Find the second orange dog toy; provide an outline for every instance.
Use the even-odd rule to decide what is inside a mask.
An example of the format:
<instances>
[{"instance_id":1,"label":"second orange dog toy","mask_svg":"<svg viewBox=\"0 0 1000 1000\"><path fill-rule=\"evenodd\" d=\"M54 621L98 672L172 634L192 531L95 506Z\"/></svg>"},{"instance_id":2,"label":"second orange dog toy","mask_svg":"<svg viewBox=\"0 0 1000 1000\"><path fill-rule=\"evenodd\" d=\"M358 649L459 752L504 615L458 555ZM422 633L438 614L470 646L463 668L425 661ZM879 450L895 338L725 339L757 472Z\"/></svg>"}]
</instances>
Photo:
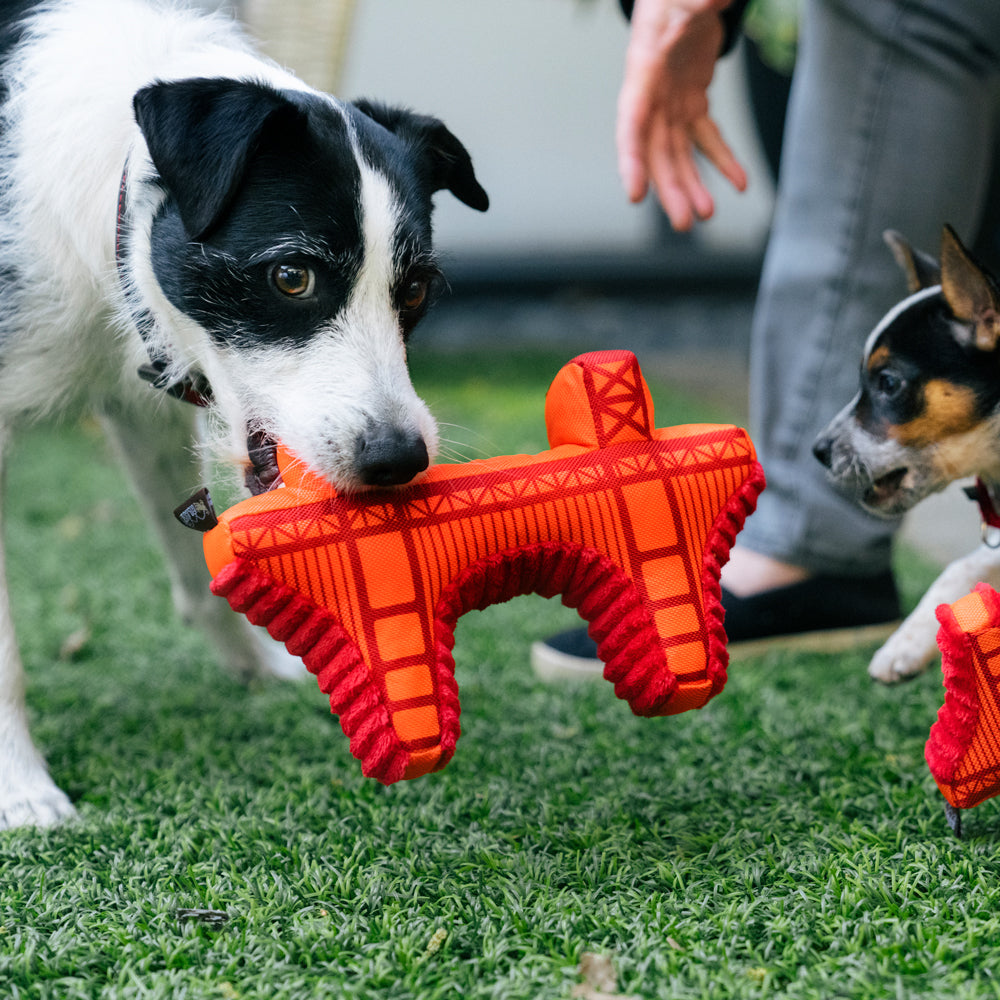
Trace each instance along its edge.
<instances>
[{"instance_id":1,"label":"second orange dog toy","mask_svg":"<svg viewBox=\"0 0 1000 1000\"><path fill-rule=\"evenodd\" d=\"M550 451L432 467L419 482L400 489L341 496L286 453L278 453L284 486L235 505L205 537L206 558L213 577L212 590L302 658L326 692L365 774L387 783L441 769L451 758L460 732L458 692L454 676L453 629L461 614L528 593L559 595L586 620L615 691L638 715L666 715L701 706L725 684L727 663L718 578L730 548L763 486L763 476L747 433L736 427L705 424L654 430L652 401L636 360L628 351L585 354L561 369L545 398Z\"/></svg>"},{"instance_id":2,"label":"second orange dog toy","mask_svg":"<svg viewBox=\"0 0 1000 1000\"><path fill-rule=\"evenodd\" d=\"M945 700L931 729L925 748L925 756L932 774L946 801L946 819L956 835L961 836L961 812L1000 794L1000 595L986 583L979 583L972 592L950 605L942 604L936 609L939 621L938 644L941 651Z\"/></svg>"}]
</instances>

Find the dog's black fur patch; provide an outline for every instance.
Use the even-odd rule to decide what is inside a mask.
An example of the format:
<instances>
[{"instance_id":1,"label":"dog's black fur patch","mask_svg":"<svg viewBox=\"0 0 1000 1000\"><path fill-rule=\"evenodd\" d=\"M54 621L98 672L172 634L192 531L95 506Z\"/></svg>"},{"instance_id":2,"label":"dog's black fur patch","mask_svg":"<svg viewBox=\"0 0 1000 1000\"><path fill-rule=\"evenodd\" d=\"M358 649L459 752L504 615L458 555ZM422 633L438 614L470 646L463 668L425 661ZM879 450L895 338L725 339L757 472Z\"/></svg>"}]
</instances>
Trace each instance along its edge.
<instances>
[{"instance_id":1,"label":"dog's black fur patch","mask_svg":"<svg viewBox=\"0 0 1000 1000\"><path fill-rule=\"evenodd\" d=\"M23 35L23 20L38 4L38 0L2 0L0 18L0 62L5 61L10 52L20 41ZM0 101L6 97L7 91L5 82L0 77Z\"/></svg>"},{"instance_id":2,"label":"dog's black fur patch","mask_svg":"<svg viewBox=\"0 0 1000 1000\"><path fill-rule=\"evenodd\" d=\"M1000 408L1000 370L995 352L978 350L967 338L957 339L954 335L955 325L959 322L940 293L916 302L893 319L878 335L861 370L860 393L856 413L857 420L868 432L886 435L891 427L903 427L926 413L926 386L932 382L944 382L970 391L975 410L969 415L978 421Z\"/></svg>"},{"instance_id":3,"label":"dog's black fur patch","mask_svg":"<svg viewBox=\"0 0 1000 1000\"><path fill-rule=\"evenodd\" d=\"M167 195L152 228L152 263L158 281L170 302L202 325L217 342L246 347L276 343L307 344L324 318L335 317L346 304L364 256L359 169L352 150L347 121L337 108L309 94L277 91L260 84L209 79L159 84L140 91L135 100L136 114ZM404 336L425 313L440 278L433 256L431 234L432 193L445 187L474 208L485 210L489 199L474 177L470 158L457 139L438 120L365 102L347 110L365 158L390 182L401 212L394 239L395 297ZM278 263L307 268L315 275L315 293L299 301L281 294L270 277ZM415 283L428 289L414 309L407 306L408 291Z\"/></svg>"},{"instance_id":4,"label":"dog's black fur patch","mask_svg":"<svg viewBox=\"0 0 1000 1000\"><path fill-rule=\"evenodd\" d=\"M309 109L267 87L230 81L223 91L212 81L181 81L137 94L137 114L168 195L154 221L151 244L153 268L160 286L173 305L199 322L215 340L237 346L282 342L301 345L313 335L321 318L333 316L344 306L360 265L363 248L358 204L360 185L358 166L350 150L344 119L333 109L320 106ZM280 262L312 268L316 274L316 294L300 302L282 295L269 277L273 266ZM199 155L220 165L188 173L173 164ZM185 124L188 116L197 116L201 127L189 131ZM171 153L166 163L156 157L161 148ZM188 105L186 114L175 107L182 101ZM206 178L216 180L213 188L206 187Z\"/></svg>"}]
</instances>

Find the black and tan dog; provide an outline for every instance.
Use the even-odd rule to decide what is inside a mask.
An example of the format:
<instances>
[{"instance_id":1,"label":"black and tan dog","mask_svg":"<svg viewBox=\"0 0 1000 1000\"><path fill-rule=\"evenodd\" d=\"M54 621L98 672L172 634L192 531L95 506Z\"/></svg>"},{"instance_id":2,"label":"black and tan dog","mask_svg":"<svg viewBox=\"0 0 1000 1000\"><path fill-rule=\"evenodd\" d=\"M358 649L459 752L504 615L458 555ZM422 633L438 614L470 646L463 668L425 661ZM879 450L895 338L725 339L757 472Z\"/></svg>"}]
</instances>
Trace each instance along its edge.
<instances>
[{"instance_id":1,"label":"black and tan dog","mask_svg":"<svg viewBox=\"0 0 1000 1000\"><path fill-rule=\"evenodd\" d=\"M976 476L986 509L991 491L1000 495L1000 291L994 278L973 258L950 227L944 227L940 263L909 246L899 234L890 231L885 238L906 273L910 294L887 314L870 335L864 352L859 393L817 438L814 453L828 467L835 483L873 513L888 516L902 514L928 495L963 477ZM903 624L876 653L868 670L873 678L889 683L920 673L937 653L935 608L941 603L952 603L980 581L1000 585L1000 550L985 543L947 567Z\"/></svg>"}]
</instances>

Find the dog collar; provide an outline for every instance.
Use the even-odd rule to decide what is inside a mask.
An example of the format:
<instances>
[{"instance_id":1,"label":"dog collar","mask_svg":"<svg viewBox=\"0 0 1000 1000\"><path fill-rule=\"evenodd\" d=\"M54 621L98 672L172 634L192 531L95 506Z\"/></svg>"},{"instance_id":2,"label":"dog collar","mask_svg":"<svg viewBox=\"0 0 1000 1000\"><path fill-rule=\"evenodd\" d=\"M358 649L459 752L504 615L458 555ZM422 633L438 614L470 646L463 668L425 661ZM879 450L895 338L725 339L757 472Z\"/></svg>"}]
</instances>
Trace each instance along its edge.
<instances>
[{"instance_id":1,"label":"dog collar","mask_svg":"<svg viewBox=\"0 0 1000 1000\"><path fill-rule=\"evenodd\" d=\"M152 386L193 405L204 407L212 403L212 389L207 379L201 372L189 372L179 379L168 378L167 373L171 366L169 357L155 345L153 334L155 323L152 313L147 309L134 309L128 290L125 268L125 219L127 204L127 183L130 163L126 160L121 179L117 207L115 238L115 260L118 277L130 310L132 321L147 350L149 361L138 368L138 376Z\"/></svg>"},{"instance_id":2,"label":"dog collar","mask_svg":"<svg viewBox=\"0 0 1000 1000\"><path fill-rule=\"evenodd\" d=\"M189 372L179 379L168 378L167 373L171 366L169 358L156 344L154 336L155 320L149 309L134 309L128 292L125 268L125 218L127 203L128 160L122 173L118 198L115 237L115 257L117 273L130 310L133 323L147 350L149 361L138 368L140 378L171 396L196 406L205 407L213 402L212 386L201 372ZM249 465L245 473L245 482L250 492L255 495L268 491L280 482L276 456L277 446L273 438L261 431L248 435L247 444Z\"/></svg>"},{"instance_id":3,"label":"dog collar","mask_svg":"<svg viewBox=\"0 0 1000 1000\"><path fill-rule=\"evenodd\" d=\"M981 478L977 478L973 486L965 488L966 495L977 502L982 520L981 531L983 541L988 547L995 548L1000 547L1000 512L997 508L993 495L989 487Z\"/></svg>"}]
</instances>

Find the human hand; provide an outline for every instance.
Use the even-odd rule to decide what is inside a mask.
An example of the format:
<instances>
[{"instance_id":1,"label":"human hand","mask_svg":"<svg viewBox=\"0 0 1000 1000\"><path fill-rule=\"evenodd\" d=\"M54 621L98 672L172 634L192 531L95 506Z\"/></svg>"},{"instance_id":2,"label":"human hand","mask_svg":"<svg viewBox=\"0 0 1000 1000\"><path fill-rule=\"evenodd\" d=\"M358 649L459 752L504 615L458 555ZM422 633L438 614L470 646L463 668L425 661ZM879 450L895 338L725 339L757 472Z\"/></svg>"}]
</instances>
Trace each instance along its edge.
<instances>
[{"instance_id":1,"label":"human hand","mask_svg":"<svg viewBox=\"0 0 1000 1000\"><path fill-rule=\"evenodd\" d=\"M701 178L693 153L700 151L739 191L746 189L746 175L709 113L708 89L723 39L723 29L719 14L732 0L636 0L618 105L616 136L619 173L630 201L641 201L651 183L674 229L688 231L696 219L709 219L715 205Z\"/></svg>"}]
</instances>

